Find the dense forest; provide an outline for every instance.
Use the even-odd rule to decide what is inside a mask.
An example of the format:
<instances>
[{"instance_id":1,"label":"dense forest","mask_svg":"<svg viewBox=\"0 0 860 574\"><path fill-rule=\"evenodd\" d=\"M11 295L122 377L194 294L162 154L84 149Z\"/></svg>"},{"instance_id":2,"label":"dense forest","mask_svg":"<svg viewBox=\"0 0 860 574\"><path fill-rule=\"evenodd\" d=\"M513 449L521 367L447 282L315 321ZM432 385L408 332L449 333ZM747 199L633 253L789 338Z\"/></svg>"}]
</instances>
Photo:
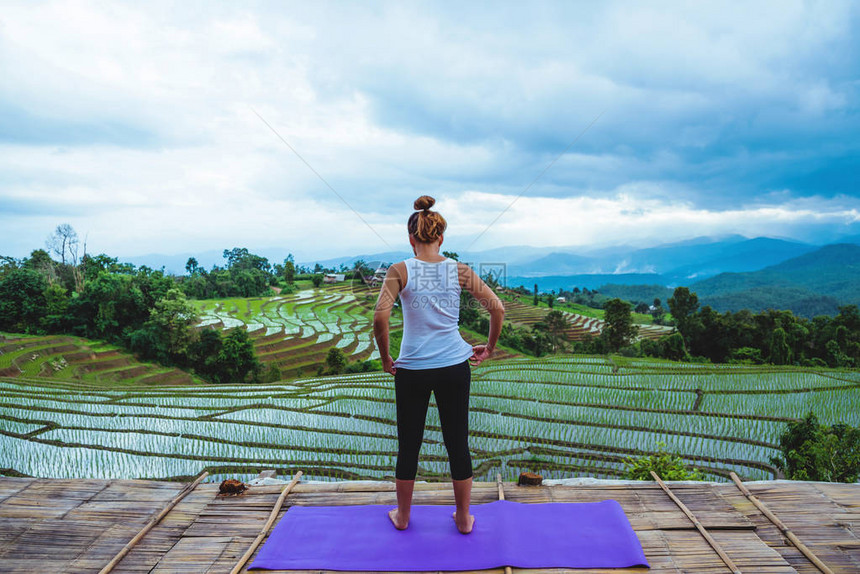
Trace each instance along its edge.
<instances>
[{"instance_id":1,"label":"dense forest","mask_svg":"<svg viewBox=\"0 0 860 574\"><path fill-rule=\"evenodd\" d=\"M677 287L666 302L676 331L657 340L635 340L637 328L632 321L632 304L617 298L604 303L606 325L601 336L574 344L574 351L598 354L617 351L630 356L647 356L686 361L696 360L718 363L734 363L840 367L860 367L860 309L855 305L843 305L836 316L821 315L810 319L796 316L790 311L772 309L758 313L746 310L720 313L708 306L700 307L697 295L685 287ZM651 312L660 312L659 300L655 300Z\"/></svg>"},{"instance_id":2,"label":"dense forest","mask_svg":"<svg viewBox=\"0 0 860 574\"><path fill-rule=\"evenodd\" d=\"M836 317L822 315L809 319L798 317L789 311L770 310L759 313L744 311L720 313L708 306L699 308L698 296L687 288L679 287L667 301L679 336L683 337L685 349L690 355L704 357L714 362L737 360L784 365L850 367L860 366L860 311L856 305L841 306ZM643 351L647 354L659 355L661 350L648 345Z\"/></svg>"}]
</instances>

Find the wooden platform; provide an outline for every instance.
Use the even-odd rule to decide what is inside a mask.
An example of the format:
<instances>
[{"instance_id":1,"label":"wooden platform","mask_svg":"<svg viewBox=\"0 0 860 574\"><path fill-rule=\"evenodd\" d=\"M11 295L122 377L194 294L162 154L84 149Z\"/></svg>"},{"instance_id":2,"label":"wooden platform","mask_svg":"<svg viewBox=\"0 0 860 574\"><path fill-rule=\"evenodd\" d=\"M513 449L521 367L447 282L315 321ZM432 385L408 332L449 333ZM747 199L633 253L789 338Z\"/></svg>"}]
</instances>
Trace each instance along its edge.
<instances>
[{"instance_id":1,"label":"wooden platform","mask_svg":"<svg viewBox=\"0 0 860 574\"><path fill-rule=\"evenodd\" d=\"M139 480L67 480L0 477L0 572L98 573L185 485L176 483ZM218 484L203 482L182 499L114 568L115 573L229 573L263 528L284 486L251 486L242 496L218 497ZM730 571L676 503L655 482L623 483L600 481L589 485L521 487L505 482L505 499L525 503L584 502L615 499L622 505L643 546L653 573L721 573ZM860 573L860 485L780 481L746 483L747 487L835 573ZM742 572L766 573L819 572L752 503L733 483L667 483L673 493L686 505ZM311 484L299 482L287 496L278 518L293 505L396 505L394 484L349 482ZM454 505L450 483L417 483L413 504ZM497 483L474 483L472 504L488 503L499 499ZM649 572L648 568L617 570L568 570L572 573ZM533 571L513 568L515 574ZM505 573L502 568L483 572Z\"/></svg>"}]
</instances>

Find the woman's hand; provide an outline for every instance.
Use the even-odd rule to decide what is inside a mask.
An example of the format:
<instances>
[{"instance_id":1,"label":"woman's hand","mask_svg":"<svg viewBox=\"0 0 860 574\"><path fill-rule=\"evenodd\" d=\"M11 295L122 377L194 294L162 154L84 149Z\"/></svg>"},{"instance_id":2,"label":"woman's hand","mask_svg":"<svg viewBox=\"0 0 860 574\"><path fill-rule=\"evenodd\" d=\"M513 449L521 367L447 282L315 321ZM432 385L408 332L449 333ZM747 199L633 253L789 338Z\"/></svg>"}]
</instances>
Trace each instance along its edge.
<instances>
[{"instance_id":1,"label":"woman's hand","mask_svg":"<svg viewBox=\"0 0 860 574\"><path fill-rule=\"evenodd\" d=\"M486 347L488 345L482 344L473 346L473 354L470 358L470 364L473 366L478 366L482 362L490 357L493 352Z\"/></svg>"},{"instance_id":2,"label":"woman's hand","mask_svg":"<svg viewBox=\"0 0 860 574\"><path fill-rule=\"evenodd\" d=\"M395 375L396 369L393 365L394 361L390 355L386 355L388 356L381 357L383 371Z\"/></svg>"}]
</instances>

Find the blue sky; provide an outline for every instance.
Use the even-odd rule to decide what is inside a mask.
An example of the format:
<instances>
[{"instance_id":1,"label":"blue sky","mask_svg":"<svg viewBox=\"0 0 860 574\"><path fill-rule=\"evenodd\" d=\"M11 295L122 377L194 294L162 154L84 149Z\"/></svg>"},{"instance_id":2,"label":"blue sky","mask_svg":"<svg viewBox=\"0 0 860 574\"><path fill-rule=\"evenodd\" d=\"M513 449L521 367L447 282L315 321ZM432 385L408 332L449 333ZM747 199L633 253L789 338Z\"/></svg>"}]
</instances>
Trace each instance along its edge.
<instances>
[{"instance_id":1,"label":"blue sky","mask_svg":"<svg viewBox=\"0 0 860 574\"><path fill-rule=\"evenodd\" d=\"M234 247L283 248L302 260L409 248L404 227L416 196L431 194L448 222L447 248L481 250L505 245L590 246L627 243L646 245L704 235L769 235L822 243L860 232L860 112L860 4L853 2L571 2L331 3L327 2L145 3L4 1L0 20L0 254L21 257L40 247L57 224L69 222L87 242L88 250L117 256L191 252ZM333 192L273 133L260 116L327 181Z\"/></svg>"}]
</instances>

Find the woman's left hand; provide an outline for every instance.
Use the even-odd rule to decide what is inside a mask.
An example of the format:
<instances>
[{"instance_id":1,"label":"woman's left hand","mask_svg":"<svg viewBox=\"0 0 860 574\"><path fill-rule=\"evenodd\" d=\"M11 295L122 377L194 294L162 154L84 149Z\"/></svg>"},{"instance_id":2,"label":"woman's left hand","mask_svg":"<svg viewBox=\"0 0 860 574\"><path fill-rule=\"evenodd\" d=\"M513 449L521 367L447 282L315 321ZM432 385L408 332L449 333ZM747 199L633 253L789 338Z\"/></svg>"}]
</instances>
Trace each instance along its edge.
<instances>
[{"instance_id":1,"label":"woman's left hand","mask_svg":"<svg viewBox=\"0 0 860 574\"><path fill-rule=\"evenodd\" d=\"M383 371L395 375L396 369L393 365L394 361L390 355L381 357Z\"/></svg>"}]
</instances>

